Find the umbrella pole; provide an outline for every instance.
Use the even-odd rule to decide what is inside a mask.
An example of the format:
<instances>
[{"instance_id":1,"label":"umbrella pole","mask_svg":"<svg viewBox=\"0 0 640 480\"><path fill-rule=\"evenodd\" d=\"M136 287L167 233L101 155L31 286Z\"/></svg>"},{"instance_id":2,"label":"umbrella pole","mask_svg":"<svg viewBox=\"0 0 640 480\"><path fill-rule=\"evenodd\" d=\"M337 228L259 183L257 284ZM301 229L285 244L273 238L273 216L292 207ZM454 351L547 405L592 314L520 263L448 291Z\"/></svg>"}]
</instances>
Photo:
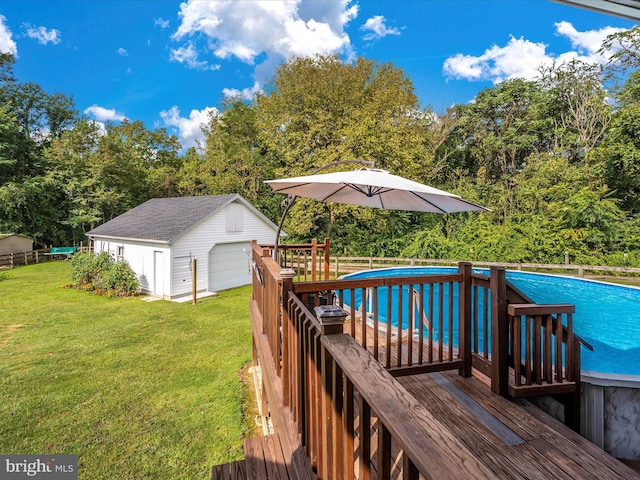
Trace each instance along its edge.
<instances>
[{"instance_id":1,"label":"umbrella pole","mask_svg":"<svg viewBox=\"0 0 640 480\"><path fill-rule=\"evenodd\" d=\"M279 239L284 221L287 214L297 197L294 195L288 195L284 202L285 204L285 208L282 215L276 232L276 236L274 246L273 258L279 263Z\"/></svg>"},{"instance_id":2,"label":"umbrella pole","mask_svg":"<svg viewBox=\"0 0 640 480\"><path fill-rule=\"evenodd\" d=\"M279 239L285 218L289 210L297 197L294 195L289 195L285 201L285 209L282 215L276 232L276 236L274 244L273 258L279 263ZM366 165L370 168L375 168L375 161L370 161L358 159L353 160L344 160L333 162L315 169L311 174L312 175L317 173L325 169L346 164L355 164Z\"/></svg>"}]
</instances>

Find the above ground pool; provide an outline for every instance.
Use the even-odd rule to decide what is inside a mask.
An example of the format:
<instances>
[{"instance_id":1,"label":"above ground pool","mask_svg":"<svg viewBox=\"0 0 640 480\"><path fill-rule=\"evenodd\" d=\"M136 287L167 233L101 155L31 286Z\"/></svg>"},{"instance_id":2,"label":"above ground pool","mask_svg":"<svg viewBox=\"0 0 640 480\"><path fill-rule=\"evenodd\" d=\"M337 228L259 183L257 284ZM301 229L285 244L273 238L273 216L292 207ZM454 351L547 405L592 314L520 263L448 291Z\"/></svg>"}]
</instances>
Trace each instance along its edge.
<instances>
[{"instance_id":1,"label":"above ground pool","mask_svg":"<svg viewBox=\"0 0 640 480\"><path fill-rule=\"evenodd\" d=\"M640 376L640 288L619 285L571 277L516 271L506 271L506 279L537 303L557 304L566 303L575 305L573 324L575 333L594 347L593 352L583 348L581 354L581 369L585 370L612 374L635 375ZM400 267L366 271L347 275L342 278L348 279L457 273L457 267ZM488 275L490 271L483 269L474 269L474 272Z\"/></svg>"}]
</instances>

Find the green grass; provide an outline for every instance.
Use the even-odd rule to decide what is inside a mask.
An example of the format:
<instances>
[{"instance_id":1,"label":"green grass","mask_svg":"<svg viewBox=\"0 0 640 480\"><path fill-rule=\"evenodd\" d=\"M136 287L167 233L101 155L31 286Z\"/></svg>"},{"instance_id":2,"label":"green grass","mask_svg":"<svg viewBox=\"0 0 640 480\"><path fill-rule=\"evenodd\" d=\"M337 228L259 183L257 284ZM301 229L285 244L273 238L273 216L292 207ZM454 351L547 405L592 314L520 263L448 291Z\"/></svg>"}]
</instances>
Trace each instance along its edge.
<instances>
[{"instance_id":1,"label":"green grass","mask_svg":"<svg viewBox=\"0 0 640 480\"><path fill-rule=\"evenodd\" d=\"M69 262L52 262L13 269L0 280L0 450L3 454L78 454L80 479L207 479L212 465L242 458L242 437L250 429L243 417L245 387L239 379L240 370L251 358L251 328L249 318L250 287L228 291L194 305L163 301L145 302L138 298L110 299L64 287L70 279Z\"/></svg>"}]
</instances>

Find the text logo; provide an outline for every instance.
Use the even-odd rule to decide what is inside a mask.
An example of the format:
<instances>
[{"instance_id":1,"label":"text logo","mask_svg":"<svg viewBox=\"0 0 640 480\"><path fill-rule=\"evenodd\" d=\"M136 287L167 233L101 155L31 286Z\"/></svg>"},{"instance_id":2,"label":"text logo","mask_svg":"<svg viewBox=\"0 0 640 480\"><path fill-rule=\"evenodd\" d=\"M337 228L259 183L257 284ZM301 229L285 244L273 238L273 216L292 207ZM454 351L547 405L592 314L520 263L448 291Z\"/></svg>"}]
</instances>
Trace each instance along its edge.
<instances>
[{"instance_id":1,"label":"text logo","mask_svg":"<svg viewBox=\"0 0 640 480\"><path fill-rule=\"evenodd\" d=\"M52 480L78 480L78 455L0 455L0 480L27 480L31 479Z\"/></svg>"}]
</instances>

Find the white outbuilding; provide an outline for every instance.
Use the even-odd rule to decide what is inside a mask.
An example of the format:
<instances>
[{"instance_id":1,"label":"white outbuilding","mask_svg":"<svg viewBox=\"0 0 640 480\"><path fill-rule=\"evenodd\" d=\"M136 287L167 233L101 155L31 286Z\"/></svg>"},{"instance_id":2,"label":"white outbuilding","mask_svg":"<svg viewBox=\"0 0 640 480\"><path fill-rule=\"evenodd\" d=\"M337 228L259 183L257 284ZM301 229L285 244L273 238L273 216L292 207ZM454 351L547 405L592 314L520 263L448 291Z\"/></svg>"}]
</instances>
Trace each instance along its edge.
<instances>
[{"instance_id":1,"label":"white outbuilding","mask_svg":"<svg viewBox=\"0 0 640 480\"><path fill-rule=\"evenodd\" d=\"M193 270L196 265L196 291L201 292L214 292L251 284L251 240L266 244L274 242L277 226L237 193L224 195L152 199L113 219L89 231L87 235L95 253L108 252L117 260L126 260L139 278L142 293L172 300L193 293Z\"/></svg>"}]
</instances>

